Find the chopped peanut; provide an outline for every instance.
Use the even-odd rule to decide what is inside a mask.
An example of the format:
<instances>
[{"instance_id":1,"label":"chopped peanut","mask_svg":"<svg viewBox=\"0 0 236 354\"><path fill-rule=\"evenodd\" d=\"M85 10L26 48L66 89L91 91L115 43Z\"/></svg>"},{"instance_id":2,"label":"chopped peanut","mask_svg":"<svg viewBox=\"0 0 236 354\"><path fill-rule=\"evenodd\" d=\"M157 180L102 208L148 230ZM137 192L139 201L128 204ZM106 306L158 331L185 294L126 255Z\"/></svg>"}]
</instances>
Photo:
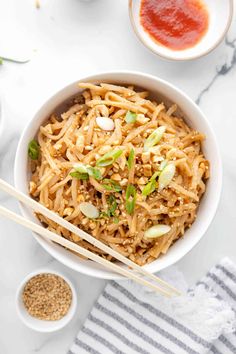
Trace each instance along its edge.
<instances>
[{"instance_id":1,"label":"chopped peanut","mask_svg":"<svg viewBox=\"0 0 236 354\"><path fill-rule=\"evenodd\" d=\"M63 214L63 216L70 216L72 214L73 210L73 208L69 207L67 208L65 208Z\"/></svg>"},{"instance_id":2,"label":"chopped peanut","mask_svg":"<svg viewBox=\"0 0 236 354\"><path fill-rule=\"evenodd\" d=\"M72 234L72 238L74 242L78 242L82 239L80 237L73 233Z\"/></svg>"},{"instance_id":3,"label":"chopped peanut","mask_svg":"<svg viewBox=\"0 0 236 354\"><path fill-rule=\"evenodd\" d=\"M146 185L147 181L148 183L148 178L144 177L142 177L138 179L137 183L140 185Z\"/></svg>"},{"instance_id":4,"label":"chopped peanut","mask_svg":"<svg viewBox=\"0 0 236 354\"><path fill-rule=\"evenodd\" d=\"M37 186L35 182L31 181L30 180L29 187L30 193L33 194L36 190Z\"/></svg>"},{"instance_id":5,"label":"chopped peanut","mask_svg":"<svg viewBox=\"0 0 236 354\"><path fill-rule=\"evenodd\" d=\"M142 152L141 159L142 157L142 161L145 165L146 164L150 162L150 152L144 152L143 154Z\"/></svg>"},{"instance_id":6,"label":"chopped peanut","mask_svg":"<svg viewBox=\"0 0 236 354\"><path fill-rule=\"evenodd\" d=\"M124 155L122 155L118 158L117 163L118 161L118 167L123 171L125 169L126 165L127 164L126 159Z\"/></svg>"},{"instance_id":7,"label":"chopped peanut","mask_svg":"<svg viewBox=\"0 0 236 354\"><path fill-rule=\"evenodd\" d=\"M111 150L111 146L107 145L105 145L100 148L102 149L99 149L99 154L103 155L104 154L110 151Z\"/></svg>"},{"instance_id":8,"label":"chopped peanut","mask_svg":"<svg viewBox=\"0 0 236 354\"><path fill-rule=\"evenodd\" d=\"M116 173L112 175L111 178L112 179L116 181L121 181L121 176L117 173Z\"/></svg>"},{"instance_id":9,"label":"chopped peanut","mask_svg":"<svg viewBox=\"0 0 236 354\"><path fill-rule=\"evenodd\" d=\"M152 177L152 169L150 164L147 164L143 166L144 170L144 176L150 177L151 175Z\"/></svg>"},{"instance_id":10,"label":"chopped peanut","mask_svg":"<svg viewBox=\"0 0 236 354\"><path fill-rule=\"evenodd\" d=\"M84 147L85 137L82 135L78 135L76 142L76 145L79 152L83 152Z\"/></svg>"},{"instance_id":11,"label":"chopped peanut","mask_svg":"<svg viewBox=\"0 0 236 354\"><path fill-rule=\"evenodd\" d=\"M120 185L123 186L127 185L128 183L128 179L124 178L124 179L120 181Z\"/></svg>"},{"instance_id":12,"label":"chopped peanut","mask_svg":"<svg viewBox=\"0 0 236 354\"><path fill-rule=\"evenodd\" d=\"M149 152L155 155L160 153L160 147L158 146L153 146L155 147L151 147L149 150Z\"/></svg>"},{"instance_id":13,"label":"chopped peanut","mask_svg":"<svg viewBox=\"0 0 236 354\"><path fill-rule=\"evenodd\" d=\"M164 158L159 156L154 156L153 155L152 160L154 163L158 163L164 160Z\"/></svg>"},{"instance_id":14,"label":"chopped peanut","mask_svg":"<svg viewBox=\"0 0 236 354\"><path fill-rule=\"evenodd\" d=\"M137 122L139 125L143 125L147 123L150 119L144 116L146 115L143 114L137 114L136 124Z\"/></svg>"},{"instance_id":15,"label":"chopped peanut","mask_svg":"<svg viewBox=\"0 0 236 354\"><path fill-rule=\"evenodd\" d=\"M47 124L44 128L48 133L53 134L53 133L52 129L51 124Z\"/></svg>"},{"instance_id":16,"label":"chopped peanut","mask_svg":"<svg viewBox=\"0 0 236 354\"><path fill-rule=\"evenodd\" d=\"M84 196L80 194L80 195L77 196L77 202L80 203L85 201L85 200Z\"/></svg>"}]
</instances>

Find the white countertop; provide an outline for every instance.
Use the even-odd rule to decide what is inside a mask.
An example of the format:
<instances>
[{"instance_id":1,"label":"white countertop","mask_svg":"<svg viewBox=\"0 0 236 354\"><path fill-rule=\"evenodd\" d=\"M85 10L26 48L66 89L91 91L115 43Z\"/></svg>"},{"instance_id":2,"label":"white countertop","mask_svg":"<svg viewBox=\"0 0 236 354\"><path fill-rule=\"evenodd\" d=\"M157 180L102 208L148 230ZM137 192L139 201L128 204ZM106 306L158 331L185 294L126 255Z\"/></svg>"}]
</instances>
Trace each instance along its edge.
<instances>
[{"instance_id":1,"label":"white countertop","mask_svg":"<svg viewBox=\"0 0 236 354\"><path fill-rule=\"evenodd\" d=\"M29 48L33 50L32 60L26 64L17 64L6 62L0 67L0 92L3 96L6 124L4 136L0 138L0 177L13 184L13 167L16 148L22 130L37 109L52 93L69 83L81 77L100 71L129 69L138 70L156 75L171 82L183 90L198 103L208 118L218 138L222 156L224 169L223 191L217 214L207 233L198 245L178 263L190 285L203 275L214 263L224 256L228 256L236 262L236 227L235 218L236 178L236 150L235 146L236 116L235 104L236 100L236 24L235 17L227 38L218 48L206 57L195 61L180 63L163 61L147 50L134 35L129 22L127 0L96 0L85 2L77 0L40 0L42 6L38 11L34 5L34 1L0 0L0 56L2 43L20 44L27 40ZM105 283L101 280L95 279L73 272L57 262L39 246L28 231L7 220L0 218L0 354L27 354L31 353L50 354L65 354L68 348ZM18 318L15 309L15 294L17 286L25 275L35 269L44 266L48 266L65 271L77 283L79 296L78 313L71 324L60 332L48 335L36 333L25 327ZM0 193L0 203L19 212L16 201Z\"/></svg>"}]
</instances>

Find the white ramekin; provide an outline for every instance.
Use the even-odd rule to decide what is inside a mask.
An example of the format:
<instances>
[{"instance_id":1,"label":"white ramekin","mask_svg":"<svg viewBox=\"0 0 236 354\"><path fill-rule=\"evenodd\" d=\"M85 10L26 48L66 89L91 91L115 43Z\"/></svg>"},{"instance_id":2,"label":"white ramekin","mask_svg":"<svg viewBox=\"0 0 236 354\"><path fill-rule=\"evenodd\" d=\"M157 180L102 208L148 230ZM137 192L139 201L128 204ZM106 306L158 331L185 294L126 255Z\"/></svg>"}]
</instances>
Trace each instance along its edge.
<instances>
[{"instance_id":1,"label":"white ramekin","mask_svg":"<svg viewBox=\"0 0 236 354\"><path fill-rule=\"evenodd\" d=\"M151 51L161 57L169 60L180 61L194 60L208 54L221 43L226 35L232 21L233 13L233 0L214 1L210 0L205 0L206 5L209 13L209 26L207 32L199 42L195 46L182 50L173 50L155 42L143 28L140 21L140 8L142 0L129 0L129 14L131 23L134 31L139 40Z\"/></svg>"},{"instance_id":2,"label":"white ramekin","mask_svg":"<svg viewBox=\"0 0 236 354\"><path fill-rule=\"evenodd\" d=\"M200 204L196 220L192 226L185 233L184 237L180 239L168 250L167 254L162 256L155 261L145 266L146 269L152 273L157 272L173 264L179 260L191 250L199 241L203 237L215 214L220 197L222 181L222 168L220 156L215 136L209 124L207 119L199 108L187 95L177 88L169 83L154 76L138 72L126 71L120 72L111 72L98 74L77 80L64 88L51 97L39 110L28 124L21 136L16 153L14 173L15 177L15 186L21 191L28 194L28 186L29 174L27 168L27 147L28 143L37 133L39 127L60 104L72 96L80 92L77 82L94 82L92 83L107 82L121 84L130 84L147 89L158 101L162 100L168 104L168 102L175 102L184 114L186 122L195 129L206 134L206 139L203 144L203 150L205 155L210 162L211 168L211 177L208 182L206 192L203 197ZM47 241L38 235L34 233L35 238L44 248L48 252L59 261L71 268L79 272L95 277L107 279L115 279L119 277L116 274L91 261L82 259L69 251L51 242ZM21 204L21 211L24 216L38 223L38 220L30 209Z\"/></svg>"},{"instance_id":3,"label":"white ramekin","mask_svg":"<svg viewBox=\"0 0 236 354\"><path fill-rule=\"evenodd\" d=\"M40 332L48 333L60 330L68 324L72 319L75 313L77 306L77 295L74 286L70 280L63 273L46 268L42 268L34 271L29 274L23 279L18 288L16 294L16 306L17 312L20 318L25 325L31 329ZM48 273L56 275L60 277L65 280L71 289L72 293L72 301L68 313L64 317L59 320L55 321L51 321L41 320L31 316L27 311L23 303L22 296L23 291L26 284L31 278L35 276L44 273Z\"/></svg>"}]
</instances>

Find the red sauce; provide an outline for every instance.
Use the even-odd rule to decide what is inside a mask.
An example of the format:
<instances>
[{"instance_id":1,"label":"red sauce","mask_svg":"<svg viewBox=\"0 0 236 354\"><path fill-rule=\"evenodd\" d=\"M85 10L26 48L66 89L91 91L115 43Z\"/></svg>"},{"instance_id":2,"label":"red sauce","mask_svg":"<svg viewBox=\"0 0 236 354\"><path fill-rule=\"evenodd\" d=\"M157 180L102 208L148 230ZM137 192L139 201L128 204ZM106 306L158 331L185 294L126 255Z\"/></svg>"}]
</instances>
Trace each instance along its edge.
<instances>
[{"instance_id":1,"label":"red sauce","mask_svg":"<svg viewBox=\"0 0 236 354\"><path fill-rule=\"evenodd\" d=\"M151 37L160 44L174 50L183 50L192 47L198 43L207 31L209 19L207 9L204 3L200 0L142 0L141 3L140 13L141 23L145 31L148 32Z\"/></svg>"}]
</instances>

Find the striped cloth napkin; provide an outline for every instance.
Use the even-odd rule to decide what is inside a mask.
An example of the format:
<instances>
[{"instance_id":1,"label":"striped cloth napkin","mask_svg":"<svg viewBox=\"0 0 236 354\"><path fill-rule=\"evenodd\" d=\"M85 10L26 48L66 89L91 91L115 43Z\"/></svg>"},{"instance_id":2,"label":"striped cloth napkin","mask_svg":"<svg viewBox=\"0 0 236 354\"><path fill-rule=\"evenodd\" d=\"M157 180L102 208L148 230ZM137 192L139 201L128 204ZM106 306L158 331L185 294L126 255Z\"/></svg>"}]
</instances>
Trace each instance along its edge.
<instances>
[{"instance_id":1,"label":"striped cloth napkin","mask_svg":"<svg viewBox=\"0 0 236 354\"><path fill-rule=\"evenodd\" d=\"M167 299L157 295L142 287L128 280L122 281L110 281L96 302L85 323L67 354L85 354L89 353L96 354L132 354L136 353L147 354L156 354L160 353L171 354L195 354L210 353L219 354L236 353L236 266L229 259L225 258L209 271L204 278L196 284L194 288L188 290L182 274L174 266L158 274L186 293L180 297Z\"/></svg>"}]
</instances>

